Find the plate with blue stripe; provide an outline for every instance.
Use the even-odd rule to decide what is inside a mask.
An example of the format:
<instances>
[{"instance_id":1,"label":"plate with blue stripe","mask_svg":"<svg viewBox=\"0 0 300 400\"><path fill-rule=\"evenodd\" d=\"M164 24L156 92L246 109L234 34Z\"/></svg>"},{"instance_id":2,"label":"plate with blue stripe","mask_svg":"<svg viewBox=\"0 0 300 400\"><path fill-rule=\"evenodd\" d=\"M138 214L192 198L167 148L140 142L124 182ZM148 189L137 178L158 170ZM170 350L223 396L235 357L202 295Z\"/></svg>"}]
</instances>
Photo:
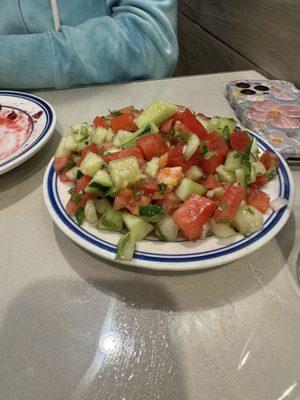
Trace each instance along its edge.
<instances>
[{"instance_id":1,"label":"plate with blue stripe","mask_svg":"<svg viewBox=\"0 0 300 400\"><path fill-rule=\"evenodd\" d=\"M286 199L286 205L277 211L270 209L264 216L264 224L261 230L249 236L237 235L227 239L219 239L213 235L193 242L182 240L175 242L161 242L151 237L138 243L133 259L127 262L115 260L117 244L121 234L112 232L101 231L85 222L80 227L75 220L66 213L66 205L70 196L68 192L70 188L66 183L61 182L53 167L54 159L51 160L45 173L43 187L45 203L52 218L59 228L72 240L80 246L93 253L105 259L140 268L147 268L155 270L176 270L180 271L202 269L213 267L225 264L241 258L260 248L274 237L286 223L291 213L294 199L294 185L291 173L285 161L276 151L257 134L249 132L252 136L256 137L260 153L266 149L278 155L279 161L278 173L275 179L262 189L270 196L271 202L280 197Z\"/></svg>"},{"instance_id":2,"label":"plate with blue stripe","mask_svg":"<svg viewBox=\"0 0 300 400\"><path fill-rule=\"evenodd\" d=\"M0 175L16 167L31 157L46 144L54 132L56 121L56 115L52 106L44 100L34 95L21 92L0 90Z\"/></svg>"}]
</instances>

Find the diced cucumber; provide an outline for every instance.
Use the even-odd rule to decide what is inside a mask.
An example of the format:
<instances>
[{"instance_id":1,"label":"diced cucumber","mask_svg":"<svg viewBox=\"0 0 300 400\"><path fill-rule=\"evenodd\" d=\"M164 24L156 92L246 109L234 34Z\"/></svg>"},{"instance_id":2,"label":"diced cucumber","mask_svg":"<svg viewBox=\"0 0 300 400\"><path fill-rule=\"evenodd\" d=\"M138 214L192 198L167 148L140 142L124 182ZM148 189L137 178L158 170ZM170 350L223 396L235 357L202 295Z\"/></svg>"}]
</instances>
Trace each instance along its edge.
<instances>
[{"instance_id":1,"label":"diced cucumber","mask_svg":"<svg viewBox=\"0 0 300 400\"><path fill-rule=\"evenodd\" d=\"M129 261L133 258L133 256L135 249L135 239L134 235L130 232L128 232L128 233L120 238L117 246L117 250L116 259L124 260Z\"/></svg>"},{"instance_id":2,"label":"diced cucumber","mask_svg":"<svg viewBox=\"0 0 300 400\"><path fill-rule=\"evenodd\" d=\"M232 132L235 128L237 124L237 120L236 122L233 118L218 118L217 127L217 131L220 133L222 133L225 126L228 126L229 130L229 132Z\"/></svg>"},{"instance_id":3,"label":"diced cucumber","mask_svg":"<svg viewBox=\"0 0 300 400\"><path fill-rule=\"evenodd\" d=\"M244 168L239 168L235 170L236 180L236 182L240 184L241 185L245 185L245 172Z\"/></svg>"},{"instance_id":4,"label":"diced cucumber","mask_svg":"<svg viewBox=\"0 0 300 400\"><path fill-rule=\"evenodd\" d=\"M255 168L253 164L251 164L250 175L250 183L254 183L256 180L256 173Z\"/></svg>"},{"instance_id":5,"label":"diced cucumber","mask_svg":"<svg viewBox=\"0 0 300 400\"><path fill-rule=\"evenodd\" d=\"M98 225L98 229L121 232L123 227L123 219L122 212L109 209L102 216Z\"/></svg>"},{"instance_id":6,"label":"diced cucumber","mask_svg":"<svg viewBox=\"0 0 300 400\"><path fill-rule=\"evenodd\" d=\"M115 136L115 135L112 129L110 127L107 132L106 141L106 142L113 141L113 140Z\"/></svg>"},{"instance_id":7,"label":"diced cucumber","mask_svg":"<svg viewBox=\"0 0 300 400\"><path fill-rule=\"evenodd\" d=\"M71 150L67 149L65 145L66 139L66 137L62 137L60 141L56 151L54 155L54 158L62 157L65 156L69 156L67 155L71 154Z\"/></svg>"},{"instance_id":8,"label":"diced cucumber","mask_svg":"<svg viewBox=\"0 0 300 400\"><path fill-rule=\"evenodd\" d=\"M117 146L122 147L123 145L124 144L133 139L137 136L135 136L136 133L123 130L119 130L117 134L115 136L113 142L114 146Z\"/></svg>"},{"instance_id":9,"label":"diced cucumber","mask_svg":"<svg viewBox=\"0 0 300 400\"><path fill-rule=\"evenodd\" d=\"M255 137L252 137L252 142L250 150L250 153L254 160L257 161L259 157L259 150L257 145L257 141Z\"/></svg>"},{"instance_id":10,"label":"diced cucumber","mask_svg":"<svg viewBox=\"0 0 300 400\"><path fill-rule=\"evenodd\" d=\"M144 238L154 229L152 225L148 222L141 218L128 213L123 213L123 219L125 224L127 228L134 236L136 241L142 240Z\"/></svg>"},{"instance_id":11,"label":"diced cucumber","mask_svg":"<svg viewBox=\"0 0 300 400\"><path fill-rule=\"evenodd\" d=\"M180 200L184 201L193 193L201 195L205 194L207 190L204 186L195 182L190 179L187 178L183 178L180 184L176 190L175 189L175 193L179 198Z\"/></svg>"},{"instance_id":12,"label":"diced cucumber","mask_svg":"<svg viewBox=\"0 0 300 400\"><path fill-rule=\"evenodd\" d=\"M89 199L87 201L84 209L85 215L86 220L91 224L96 224L98 221L98 219L95 205L94 204L93 200Z\"/></svg>"},{"instance_id":13,"label":"diced cucumber","mask_svg":"<svg viewBox=\"0 0 300 400\"><path fill-rule=\"evenodd\" d=\"M139 213L141 217L149 222L158 222L162 217L164 213L163 209L161 204L155 204L153 205L145 205L139 206Z\"/></svg>"},{"instance_id":14,"label":"diced cucumber","mask_svg":"<svg viewBox=\"0 0 300 400\"><path fill-rule=\"evenodd\" d=\"M233 223L237 230L241 233L245 235L249 235L258 231L263 228L263 214L258 210L254 207L248 205L244 203L239 208L236 213L234 217Z\"/></svg>"},{"instance_id":15,"label":"diced cucumber","mask_svg":"<svg viewBox=\"0 0 300 400\"><path fill-rule=\"evenodd\" d=\"M65 146L68 150L73 151L77 151L77 143L74 139L73 135L67 135L65 138Z\"/></svg>"},{"instance_id":16,"label":"diced cucumber","mask_svg":"<svg viewBox=\"0 0 300 400\"><path fill-rule=\"evenodd\" d=\"M120 148L119 148L115 146L112 146L108 148L107 151L104 152L104 156L107 156L112 153L120 151Z\"/></svg>"},{"instance_id":17,"label":"diced cucumber","mask_svg":"<svg viewBox=\"0 0 300 400\"><path fill-rule=\"evenodd\" d=\"M121 189L134 184L140 180L140 171L137 159L134 157L127 157L125 158L111 161L109 164L108 169L111 175L111 179L116 187Z\"/></svg>"},{"instance_id":18,"label":"diced cucumber","mask_svg":"<svg viewBox=\"0 0 300 400\"><path fill-rule=\"evenodd\" d=\"M80 153L90 144L89 140L87 139L86 141L80 142L77 144L77 152Z\"/></svg>"},{"instance_id":19,"label":"diced cucumber","mask_svg":"<svg viewBox=\"0 0 300 400\"><path fill-rule=\"evenodd\" d=\"M91 136L90 138L90 142L99 145L105 142L108 133L108 129L106 129L102 127L96 127L95 131L94 132Z\"/></svg>"},{"instance_id":20,"label":"diced cucumber","mask_svg":"<svg viewBox=\"0 0 300 400\"><path fill-rule=\"evenodd\" d=\"M104 164L104 160L98 155L94 153L90 152L86 155L86 156L81 163L80 168L84 175L87 175L92 177L101 169Z\"/></svg>"},{"instance_id":21,"label":"diced cucumber","mask_svg":"<svg viewBox=\"0 0 300 400\"><path fill-rule=\"evenodd\" d=\"M215 196L217 199L221 199L223 195L225 192L225 191L224 187L220 186L214 189L211 190L214 192Z\"/></svg>"},{"instance_id":22,"label":"diced cucumber","mask_svg":"<svg viewBox=\"0 0 300 400\"><path fill-rule=\"evenodd\" d=\"M85 190L85 192L96 194L106 194L108 191L113 185L113 183L107 171L103 170L99 170L95 175L88 185Z\"/></svg>"},{"instance_id":23,"label":"diced cucumber","mask_svg":"<svg viewBox=\"0 0 300 400\"><path fill-rule=\"evenodd\" d=\"M146 165L145 174L146 174L152 178L155 179L157 175L159 167L159 157L153 157L150 161L146 163Z\"/></svg>"},{"instance_id":24,"label":"diced cucumber","mask_svg":"<svg viewBox=\"0 0 300 400\"><path fill-rule=\"evenodd\" d=\"M71 129L73 137L76 143L81 143L88 139L89 138L90 128L88 124L84 123L84 124L75 125L71 126Z\"/></svg>"},{"instance_id":25,"label":"diced cucumber","mask_svg":"<svg viewBox=\"0 0 300 400\"><path fill-rule=\"evenodd\" d=\"M231 183L235 182L235 173L226 169L224 165L220 165L216 168L216 172L217 172L219 177L220 177L222 181L225 181Z\"/></svg>"},{"instance_id":26,"label":"diced cucumber","mask_svg":"<svg viewBox=\"0 0 300 400\"><path fill-rule=\"evenodd\" d=\"M218 130L219 117L214 117L212 118L208 121L208 123L206 129L208 133L215 132L219 131Z\"/></svg>"},{"instance_id":27,"label":"diced cucumber","mask_svg":"<svg viewBox=\"0 0 300 400\"><path fill-rule=\"evenodd\" d=\"M189 168L185 174L185 177L194 181L196 181L203 178L204 177L204 173L203 172L198 166L194 165L193 166Z\"/></svg>"},{"instance_id":28,"label":"diced cucumber","mask_svg":"<svg viewBox=\"0 0 300 400\"><path fill-rule=\"evenodd\" d=\"M256 175L257 176L261 176L267 173L267 171L263 163L259 161L251 164L253 165Z\"/></svg>"},{"instance_id":29,"label":"diced cucumber","mask_svg":"<svg viewBox=\"0 0 300 400\"><path fill-rule=\"evenodd\" d=\"M127 139L127 140L123 142L122 147L125 148L135 146L136 142L136 139L141 136L158 133L159 131L157 127L154 123L155 122L150 122L145 125L143 125L140 129L133 133L132 132L132 136Z\"/></svg>"},{"instance_id":30,"label":"diced cucumber","mask_svg":"<svg viewBox=\"0 0 300 400\"><path fill-rule=\"evenodd\" d=\"M72 168L65 174L67 175L69 179L73 180L77 180L78 179L82 176L83 176L83 174L80 169L80 168L76 166Z\"/></svg>"},{"instance_id":31,"label":"diced cucumber","mask_svg":"<svg viewBox=\"0 0 300 400\"><path fill-rule=\"evenodd\" d=\"M194 134L191 134L188 140L185 151L184 152L184 158L186 161L190 159L194 154L198 148L198 147L200 144L200 140L198 136Z\"/></svg>"},{"instance_id":32,"label":"diced cucumber","mask_svg":"<svg viewBox=\"0 0 300 400\"><path fill-rule=\"evenodd\" d=\"M164 122L168 119L173 115L174 115L177 110L176 106L160 100L154 102L149 106L137 117L135 121L136 125L140 128L150 122L154 122L157 126Z\"/></svg>"},{"instance_id":33,"label":"diced cucumber","mask_svg":"<svg viewBox=\"0 0 300 400\"><path fill-rule=\"evenodd\" d=\"M172 217L168 215L166 215L157 223L156 233L160 240L165 241L170 241L168 242L176 241L178 233L178 226L174 221Z\"/></svg>"},{"instance_id":34,"label":"diced cucumber","mask_svg":"<svg viewBox=\"0 0 300 400\"><path fill-rule=\"evenodd\" d=\"M216 222L212 217L210 220L210 229L213 234L219 238L224 239L228 238L234 235L236 235L236 231L228 225L223 223L216 223Z\"/></svg>"},{"instance_id":35,"label":"diced cucumber","mask_svg":"<svg viewBox=\"0 0 300 400\"><path fill-rule=\"evenodd\" d=\"M210 120L209 119L205 119L200 116L201 115L196 115L196 118L206 130L207 130L209 123Z\"/></svg>"},{"instance_id":36,"label":"diced cucumber","mask_svg":"<svg viewBox=\"0 0 300 400\"><path fill-rule=\"evenodd\" d=\"M110 203L106 198L101 198L103 199L98 199L94 200L94 202L97 213L102 214L103 214L107 211L112 209L112 205Z\"/></svg>"},{"instance_id":37,"label":"diced cucumber","mask_svg":"<svg viewBox=\"0 0 300 400\"><path fill-rule=\"evenodd\" d=\"M234 171L237 169L241 168L242 164L242 154L236 151L232 151L227 154L226 160L224 165L227 171Z\"/></svg>"}]
</instances>

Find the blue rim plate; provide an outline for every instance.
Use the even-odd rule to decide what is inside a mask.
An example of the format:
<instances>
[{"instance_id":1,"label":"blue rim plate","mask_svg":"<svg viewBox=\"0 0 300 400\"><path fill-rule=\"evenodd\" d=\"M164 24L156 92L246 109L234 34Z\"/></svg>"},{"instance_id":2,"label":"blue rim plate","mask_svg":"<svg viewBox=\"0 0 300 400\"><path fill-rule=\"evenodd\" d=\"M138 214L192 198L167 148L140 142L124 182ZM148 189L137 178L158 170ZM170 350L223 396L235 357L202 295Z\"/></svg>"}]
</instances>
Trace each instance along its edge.
<instances>
[{"instance_id":1,"label":"blue rim plate","mask_svg":"<svg viewBox=\"0 0 300 400\"><path fill-rule=\"evenodd\" d=\"M268 184L266 191L272 200L281 197L286 198L289 204L276 212L271 210L265 217L263 229L253 235L246 237L239 235L233 238L221 240L213 236L194 242L183 241L172 243L166 243L148 239L139 242L133 260L126 262L115 260L116 246L121 234L100 231L85 222L82 226L78 226L76 222L66 214L65 207L68 200L68 185L60 182L53 168L53 158L50 162L45 173L43 187L45 203L52 218L59 228L71 239L79 245L95 254L108 260L137 267L159 270L176 270L180 271L207 268L225 264L238 259L256 250L265 244L277 234L287 221L292 210L294 198L294 185L291 173L285 161L273 148L254 132L248 132L256 137L260 151L268 150L278 155L280 162L277 178Z\"/></svg>"},{"instance_id":2,"label":"blue rim plate","mask_svg":"<svg viewBox=\"0 0 300 400\"><path fill-rule=\"evenodd\" d=\"M0 90L0 104L3 110L12 110L25 114L31 122L31 127L25 140L10 154L0 160L0 175L16 167L28 159L44 146L53 134L56 123L56 115L54 109L49 103L35 95L21 92L4 90ZM40 114L40 117L34 118L36 114Z\"/></svg>"}]
</instances>

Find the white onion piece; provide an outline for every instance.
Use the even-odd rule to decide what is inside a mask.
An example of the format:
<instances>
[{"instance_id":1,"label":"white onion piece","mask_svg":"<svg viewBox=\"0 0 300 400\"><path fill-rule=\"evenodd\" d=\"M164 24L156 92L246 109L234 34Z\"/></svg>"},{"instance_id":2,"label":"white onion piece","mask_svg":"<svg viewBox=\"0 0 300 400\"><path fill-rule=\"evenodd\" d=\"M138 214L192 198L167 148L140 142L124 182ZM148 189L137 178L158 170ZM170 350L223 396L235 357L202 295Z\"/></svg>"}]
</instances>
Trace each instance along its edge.
<instances>
[{"instance_id":1,"label":"white onion piece","mask_svg":"<svg viewBox=\"0 0 300 400\"><path fill-rule=\"evenodd\" d=\"M273 200L270 204L273 210L276 211L277 211L284 207L288 204L288 200L282 197L278 197L277 199Z\"/></svg>"}]
</instances>

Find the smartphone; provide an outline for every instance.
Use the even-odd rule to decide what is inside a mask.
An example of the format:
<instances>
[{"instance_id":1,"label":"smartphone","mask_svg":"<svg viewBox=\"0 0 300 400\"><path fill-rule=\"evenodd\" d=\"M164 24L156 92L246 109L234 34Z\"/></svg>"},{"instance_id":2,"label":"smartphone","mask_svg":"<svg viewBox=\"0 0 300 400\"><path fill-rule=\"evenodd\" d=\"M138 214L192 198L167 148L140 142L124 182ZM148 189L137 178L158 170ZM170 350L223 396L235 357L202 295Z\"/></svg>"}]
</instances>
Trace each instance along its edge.
<instances>
[{"instance_id":1,"label":"smartphone","mask_svg":"<svg viewBox=\"0 0 300 400\"><path fill-rule=\"evenodd\" d=\"M241 122L243 126L258 133L282 154L289 161L300 162L300 91L290 82L275 80L236 80L228 83L226 87L226 96Z\"/></svg>"}]
</instances>

